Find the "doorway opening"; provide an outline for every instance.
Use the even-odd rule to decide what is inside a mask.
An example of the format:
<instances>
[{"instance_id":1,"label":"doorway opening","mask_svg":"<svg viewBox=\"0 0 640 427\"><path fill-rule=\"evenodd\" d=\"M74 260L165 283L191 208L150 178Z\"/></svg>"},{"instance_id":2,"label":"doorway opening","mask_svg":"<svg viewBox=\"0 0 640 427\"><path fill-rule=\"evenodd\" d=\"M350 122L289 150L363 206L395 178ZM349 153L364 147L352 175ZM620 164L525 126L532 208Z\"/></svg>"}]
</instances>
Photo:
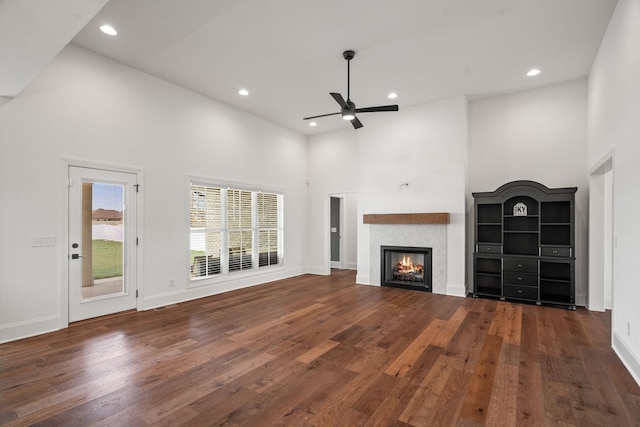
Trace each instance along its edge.
<instances>
[{"instance_id":1,"label":"doorway opening","mask_svg":"<svg viewBox=\"0 0 640 427\"><path fill-rule=\"evenodd\" d=\"M328 223L329 227L328 238L329 245L328 258L329 270L334 269L357 269L357 195L354 193L337 193L329 195Z\"/></svg>"},{"instance_id":2,"label":"doorway opening","mask_svg":"<svg viewBox=\"0 0 640 427\"><path fill-rule=\"evenodd\" d=\"M341 255L343 251L342 246L341 226L343 214L344 216L342 198L332 196L330 199L330 254L331 268L343 269Z\"/></svg>"}]
</instances>

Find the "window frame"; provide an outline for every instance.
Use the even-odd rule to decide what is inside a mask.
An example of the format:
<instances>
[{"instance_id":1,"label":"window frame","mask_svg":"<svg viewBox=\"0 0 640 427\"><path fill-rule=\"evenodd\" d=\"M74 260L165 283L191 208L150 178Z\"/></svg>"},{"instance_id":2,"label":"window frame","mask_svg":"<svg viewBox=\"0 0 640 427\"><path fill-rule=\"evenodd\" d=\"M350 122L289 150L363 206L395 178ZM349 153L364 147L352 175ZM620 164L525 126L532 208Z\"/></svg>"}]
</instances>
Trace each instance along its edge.
<instances>
[{"instance_id":1,"label":"window frame","mask_svg":"<svg viewBox=\"0 0 640 427\"><path fill-rule=\"evenodd\" d=\"M221 234L220 247L220 273L195 277L191 275L193 266L189 258L189 282L188 287L198 287L221 281L263 274L277 270L284 270L285 255L284 250L284 208L285 192L281 189L270 187L260 186L194 176L187 176L187 208L187 220L189 247L187 254L191 253L191 241L193 230L191 226L192 186L199 186L220 189ZM252 267L235 271L230 271L229 238L230 233L249 229L243 228L229 228L228 213L228 190L251 191L251 253ZM277 198L277 263L260 266L260 256L259 235L263 228L259 228L258 219L258 193L276 194ZM271 226L268 230L275 230Z\"/></svg>"}]
</instances>

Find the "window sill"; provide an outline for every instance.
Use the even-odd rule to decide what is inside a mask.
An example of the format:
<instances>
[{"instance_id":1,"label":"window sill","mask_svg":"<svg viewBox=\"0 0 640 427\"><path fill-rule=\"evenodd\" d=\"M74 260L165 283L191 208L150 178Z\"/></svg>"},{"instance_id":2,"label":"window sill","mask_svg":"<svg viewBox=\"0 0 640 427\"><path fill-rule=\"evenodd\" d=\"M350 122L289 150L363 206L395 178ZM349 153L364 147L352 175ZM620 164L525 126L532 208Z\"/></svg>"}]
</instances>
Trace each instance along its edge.
<instances>
[{"instance_id":1,"label":"window sill","mask_svg":"<svg viewBox=\"0 0 640 427\"><path fill-rule=\"evenodd\" d=\"M271 273L285 271L284 263L267 267L262 267L258 269L253 269L246 271L236 271L209 277L195 278L190 278L190 281L186 288L190 289L214 285L221 283L226 283L238 281L245 279L263 276Z\"/></svg>"}]
</instances>

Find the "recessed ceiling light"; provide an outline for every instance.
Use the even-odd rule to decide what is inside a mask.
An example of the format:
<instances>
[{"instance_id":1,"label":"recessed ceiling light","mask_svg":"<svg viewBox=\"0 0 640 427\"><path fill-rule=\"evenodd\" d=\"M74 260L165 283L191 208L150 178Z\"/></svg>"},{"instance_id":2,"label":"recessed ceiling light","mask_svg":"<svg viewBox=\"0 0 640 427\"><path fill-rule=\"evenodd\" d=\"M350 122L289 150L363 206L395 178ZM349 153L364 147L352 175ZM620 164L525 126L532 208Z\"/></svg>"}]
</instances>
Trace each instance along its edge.
<instances>
[{"instance_id":1,"label":"recessed ceiling light","mask_svg":"<svg viewBox=\"0 0 640 427\"><path fill-rule=\"evenodd\" d=\"M531 77L539 75L541 72L541 70L539 69L534 69L536 68L532 69L527 72L527 76Z\"/></svg>"},{"instance_id":2,"label":"recessed ceiling light","mask_svg":"<svg viewBox=\"0 0 640 427\"><path fill-rule=\"evenodd\" d=\"M102 25L99 27L101 31L105 34L112 36L114 36L118 34L118 33L111 25L105 24L106 25Z\"/></svg>"},{"instance_id":3,"label":"recessed ceiling light","mask_svg":"<svg viewBox=\"0 0 640 427\"><path fill-rule=\"evenodd\" d=\"M388 99L396 99L398 97L397 93L393 92L392 92L388 94Z\"/></svg>"},{"instance_id":4,"label":"recessed ceiling light","mask_svg":"<svg viewBox=\"0 0 640 427\"><path fill-rule=\"evenodd\" d=\"M248 96L249 94L249 92L245 89L240 89L238 93L243 96Z\"/></svg>"},{"instance_id":5,"label":"recessed ceiling light","mask_svg":"<svg viewBox=\"0 0 640 427\"><path fill-rule=\"evenodd\" d=\"M308 124L312 127L318 126L317 125L317 123L315 122L311 122Z\"/></svg>"}]
</instances>

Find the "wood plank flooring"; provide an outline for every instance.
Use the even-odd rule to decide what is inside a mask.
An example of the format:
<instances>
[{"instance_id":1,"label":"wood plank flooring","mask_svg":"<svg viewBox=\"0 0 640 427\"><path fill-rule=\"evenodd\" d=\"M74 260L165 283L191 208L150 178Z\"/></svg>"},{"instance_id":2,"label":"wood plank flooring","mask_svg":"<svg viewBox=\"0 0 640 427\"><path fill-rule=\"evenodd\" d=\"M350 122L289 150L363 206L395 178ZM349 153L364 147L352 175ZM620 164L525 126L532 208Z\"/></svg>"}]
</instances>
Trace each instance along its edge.
<instances>
[{"instance_id":1,"label":"wood plank flooring","mask_svg":"<svg viewBox=\"0 0 640 427\"><path fill-rule=\"evenodd\" d=\"M640 426L640 389L610 348L610 315L579 309L575 311L478 299L449 297L414 291L355 285L355 272L337 270L330 276L302 276L146 312L133 312L77 323L62 331L0 345L0 425L97 426L273 426L518 426Z\"/></svg>"}]
</instances>

